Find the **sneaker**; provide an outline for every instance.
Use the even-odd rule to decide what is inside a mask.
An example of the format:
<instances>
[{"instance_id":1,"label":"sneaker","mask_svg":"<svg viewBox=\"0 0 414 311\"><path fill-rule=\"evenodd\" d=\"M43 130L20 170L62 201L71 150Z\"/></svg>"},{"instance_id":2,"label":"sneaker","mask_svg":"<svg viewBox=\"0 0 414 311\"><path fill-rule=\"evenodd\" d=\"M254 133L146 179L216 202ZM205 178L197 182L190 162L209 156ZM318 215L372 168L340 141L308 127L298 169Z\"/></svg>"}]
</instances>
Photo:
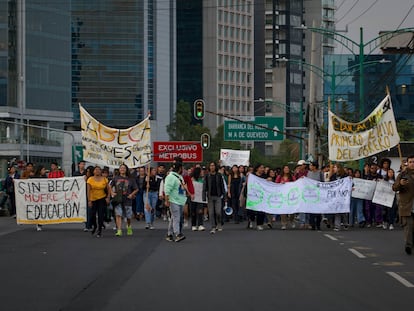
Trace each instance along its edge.
<instances>
[{"instance_id":1,"label":"sneaker","mask_svg":"<svg viewBox=\"0 0 414 311\"><path fill-rule=\"evenodd\" d=\"M199 225L201 226L198 226L198 231L205 231L205 227L203 225Z\"/></svg>"},{"instance_id":2,"label":"sneaker","mask_svg":"<svg viewBox=\"0 0 414 311\"><path fill-rule=\"evenodd\" d=\"M296 227L295 223L292 223L291 226L292 230L293 229Z\"/></svg>"},{"instance_id":3,"label":"sneaker","mask_svg":"<svg viewBox=\"0 0 414 311\"><path fill-rule=\"evenodd\" d=\"M223 228L221 227L217 229L217 231L222 232L223 230Z\"/></svg>"},{"instance_id":4,"label":"sneaker","mask_svg":"<svg viewBox=\"0 0 414 311\"><path fill-rule=\"evenodd\" d=\"M150 225L149 229L152 230L154 230L156 228L152 225Z\"/></svg>"},{"instance_id":5,"label":"sneaker","mask_svg":"<svg viewBox=\"0 0 414 311\"><path fill-rule=\"evenodd\" d=\"M39 225L37 225L36 230L38 231L42 231L42 227Z\"/></svg>"},{"instance_id":6,"label":"sneaker","mask_svg":"<svg viewBox=\"0 0 414 311\"><path fill-rule=\"evenodd\" d=\"M408 246L405 247L405 252L409 255L411 255L412 251L412 248Z\"/></svg>"},{"instance_id":7,"label":"sneaker","mask_svg":"<svg viewBox=\"0 0 414 311\"><path fill-rule=\"evenodd\" d=\"M185 220L184 221L183 227L186 228L188 227L188 222L189 221Z\"/></svg>"},{"instance_id":8,"label":"sneaker","mask_svg":"<svg viewBox=\"0 0 414 311\"><path fill-rule=\"evenodd\" d=\"M377 223L376 228L382 228L383 226L383 224L378 224Z\"/></svg>"},{"instance_id":9,"label":"sneaker","mask_svg":"<svg viewBox=\"0 0 414 311\"><path fill-rule=\"evenodd\" d=\"M98 231L96 235L97 239L98 238L102 237L102 232L100 231Z\"/></svg>"},{"instance_id":10,"label":"sneaker","mask_svg":"<svg viewBox=\"0 0 414 311\"><path fill-rule=\"evenodd\" d=\"M394 230L394 226L391 224L390 223L389 230Z\"/></svg>"},{"instance_id":11,"label":"sneaker","mask_svg":"<svg viewBox=\"0 0 414 311\"><path fill-rule=\"evenodd\" d=\"M165 241L173 242L174 240L172 235L167 235L165 239L167 240Z\"/></svg>"},{"instance_id":12,"label":"sneaker","mask_svg":"<svg viewBox=\"0 0 414 311\"><path fill-rule=\"evenodd\" d=\"M286 226L284 224L281 228L281 230L286 230Z\"/></svg>"},{"instance_id":13,"label":"sneaker","mask_svg":"<svg viewBox=\"0 0 414 311\"><path fill-rule=\"evenodd\" d=\"M149 229L150 228L150 224L146 224L145 229Z\"/></svg>"},{"instance_id":14,"label":"sneaker","mask_svg":"<svg viewBox=\"0 0 414 311\"><path fill-rule=\"evenodd\" d=\"M268 228L270 229L274 228L273 227L272 223L268 222L270 223L267 223Z\"/></svg>"},{"instance_id":15,"label":"sneaker","mask_svg":"<svg viewBox=\"0 0 414 311\"><path fill-rule=\"evenodd\" d=\"M366 226L367 228L371 228L371 224L367 224Z\"/></svg>"},{"instance_id":16,"label":"sneaker","mask_svg":"<svg viewBox=\"0 0 414 311\"><path fill-rule=\"evenodd\" d=\"M264 230L263 226L259 225L257 227L258 232L259 231L260 231Z\"/></svg>"},{"instance_id":17,"label":"sneaker","mask_svg":"<svg viewBox=\"0 0 414 311\"><path fill-rule=\"evenodd\" d=\"M387 224L385 222L382 224L382 227L385 231L387 228Z\"/></svg>"},{"instance_id":18,"label":"sneaker","mask_svg":"<svg viewBox=\"0 0 414 311\"><path fill-rule=\"evenodd\" d=\"M167 216L165 214L163 217L163 221L167 221Z\"/></svg>"},{"instance_id":19,"label":"sneaker","mask_svg":"<svg viewBox=\"0 0 414 311\"><path fill-rule=\"evenodd\" d=\"M253 223L249 221L248 227L249 229L253 229Z\"/></svg>"},{"instance_id":20,"label":"sneaker","mask_svg":"<svg viewBox=\"0 0 414 311\"><path fill-rule=\"evenodd\" d=\"M88 228L84 228L83 230L84 232L88 232L90 230Z\"/></svg>"},{"instance_id":21,"label":"sneaker","mask_svg":"<svg viewBox=\"0 0 414 311\"><path fill-rule=\"evenodd\" d=\"M127 227L127 235L129 235L129 236L133 234L133 231L131 226Z\"/></svg>"},{"instance_id":22,"label":"sneaker","mask_svg":"<svg viewBox=\"0 0 414 311\"><path fill-rule=\"evenodd\" d=\"M336 232L340 231L339 230L339 228L335 227L333 230Z\"/></svg>"},{"instance_id":23,"label":"sneaker","mask_svg":"<svg viewBox=\"0 0 414 311\"><path fill-rule=\"evenodd\" d=\"M197 231L198 230L197 226L192 226L191 230L193 231Z\"/></svg>"},{"instance_id":24,"label":"sneaker","mask_svg":"<svg viewBox=\"0 0 414 311\"><path fill-rule=\"evenodd\" d=\"M175 239L175 242L179 242L185 239L186 237L182 234L178 234Z\"/></svg>"},{"instance_id":25,"label":"sneaker","mask_svg":"<svg viewBox=\"0 0 414 311\"><path fill-rule=\"evenodd\" d=\"M208 221L208 217L209 216L205 215L203 217L204 222L207 222Z\"/></svg>"},{"instance_id":26,"label":"sneaker","mask_svg":"<svg viewBox=\"0 0 414 311\"><path fill-rule=\"evenodd\" d=\"M117 236L122 236L122 230L117 230L116 234L114 235Z\"/></svg>"},{"instance_id":27,"label":"sneaker","mask_svg":"<svg viewBox=\"0 0 414 311\"><path fill-rule=\"evenodd\" d=\"M210 234L215 234L216 233L216 229L214 227L212 230L211 228Z\"/></svg>"}]
</instances>

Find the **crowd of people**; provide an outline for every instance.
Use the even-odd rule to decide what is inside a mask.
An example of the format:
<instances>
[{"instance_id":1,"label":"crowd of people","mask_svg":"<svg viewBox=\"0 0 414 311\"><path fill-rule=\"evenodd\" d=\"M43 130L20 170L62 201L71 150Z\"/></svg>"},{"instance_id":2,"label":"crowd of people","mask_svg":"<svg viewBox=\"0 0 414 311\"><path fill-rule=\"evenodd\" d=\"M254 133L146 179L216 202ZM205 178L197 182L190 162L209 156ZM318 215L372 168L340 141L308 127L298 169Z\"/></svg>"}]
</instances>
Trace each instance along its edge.
<instances>
[{"instance_id":1,"label":"crowd of people","mask_svg":"<svg viewBox=\"0 0 414 311\"><path fill-rule=\"evenodd\" d=\"M87 199L88 205L87 220L84 230L98 237L102 237L102 231L112 219L115 223L115 235L119 237L123 235L122 225L126 222L126 235L133 235L132 220L145 221L145 229L152 230L156 228L156 220L169 222L166 240L179 242L184 239L183 228L190 227L192 231L209 231L211 235L222 231L226 223L231 222L238 224L244 223L246 228L261 231L278 227L282 230L297 228L301 229L320 230L322 225L328 230L346 230L353 227L367 228L374 227L393 231L397 223L404 227L406 245L405 251L410 254L413 245L414 179L414 156L410 156L401 166L399 171L395 172L391 167L391 160L385 157L379 161L375 156L367 162L362 171L343 166L338 163L320 168L317 162L308 163L303 160L298 161L294 168L288 165L274 169L263 165L223 167L212 161L207 167L199 164L185 168L181 159L177 157L168 169L163 163L154 168L144 167L130 169L124 164L112 172L107 167L93 166L86 167L85 161L80 161L73 176L84 176L87 184ZM392 207L382 206L372 201L351 197L350 212L346 214L309 214L273 215L246 209L247 185L249 173L269 181L282 184L295 181L304 176L322 182L332 181L347 177L390 182L396 194ZM9 168L9 173L5 181L5 188L10 198L11 213L14 217L16 210L14 196L13 180L19 178L64 178L64 173L54 161L47 174L45 167L28 163L20 175L14 166ZM37 226L37 230L42 230L42 226Z\"/></svg>"}]
</instances>

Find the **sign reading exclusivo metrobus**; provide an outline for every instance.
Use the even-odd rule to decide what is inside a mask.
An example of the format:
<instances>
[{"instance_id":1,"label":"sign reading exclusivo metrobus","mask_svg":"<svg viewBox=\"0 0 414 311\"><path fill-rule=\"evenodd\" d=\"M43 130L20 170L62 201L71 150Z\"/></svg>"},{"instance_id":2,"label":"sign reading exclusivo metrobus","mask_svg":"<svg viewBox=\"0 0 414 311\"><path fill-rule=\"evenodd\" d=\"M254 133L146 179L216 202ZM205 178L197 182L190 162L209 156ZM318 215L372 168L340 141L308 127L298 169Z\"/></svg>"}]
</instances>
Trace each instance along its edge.
<instances>
[{"instance_id":1,"label":"sign reading exclusivo metrobus","mask_svg":"<svg viewBox=\"0 0 414 311\"><path fill-rule=\"evenodd\" d=\"M153 151L154 155L152 160L155 162L173 162L174 158L178 156L182 158L183 162L191 162L191 163L203 161L203 151L201 145L199 141L169 141L167 142L153 142Z\"/></svg>"}]
</instances>

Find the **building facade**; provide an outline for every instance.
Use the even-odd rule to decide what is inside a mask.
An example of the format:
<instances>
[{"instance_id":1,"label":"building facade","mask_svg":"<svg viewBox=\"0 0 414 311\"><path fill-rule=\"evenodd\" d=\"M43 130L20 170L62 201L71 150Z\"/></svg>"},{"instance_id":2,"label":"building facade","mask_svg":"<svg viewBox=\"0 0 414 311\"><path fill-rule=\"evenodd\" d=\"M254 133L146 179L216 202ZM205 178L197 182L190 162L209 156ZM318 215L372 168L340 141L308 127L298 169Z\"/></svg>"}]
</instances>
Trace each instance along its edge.
<instances>
[{"instance_id":1,"label":"building facade","mask_svg":"<svg viewBox=\"0 0 414 311\"><path fill-rule=\"evenodd\" d=\"M70 61L71 57L70 36L70 2L46 2L38 0L12 0L0 2L0 141L0 176L5 176L7 163L13 160L20 161L29 161L48 166L52 160L62 160L63 150L64 123L72 121L70 84L71 78Z\"/></svg>"},{"instance_id":2,"label":"building facade","mask_svg":"<svg viewBox=\"0 0 414 311\"><path fill-rule=\"evenodd\" d=\"M152 122L152 140L168 140L166 127L171 121L176 105L176 28L175 1L134 0L122 1L110 0L90 1L72 0L72 107L75 119L73 130L80 126L78 105L80 103L98 120L108 126L119 128L126 128L139 122L150 113Z\"/></svg>"}]
</instances>

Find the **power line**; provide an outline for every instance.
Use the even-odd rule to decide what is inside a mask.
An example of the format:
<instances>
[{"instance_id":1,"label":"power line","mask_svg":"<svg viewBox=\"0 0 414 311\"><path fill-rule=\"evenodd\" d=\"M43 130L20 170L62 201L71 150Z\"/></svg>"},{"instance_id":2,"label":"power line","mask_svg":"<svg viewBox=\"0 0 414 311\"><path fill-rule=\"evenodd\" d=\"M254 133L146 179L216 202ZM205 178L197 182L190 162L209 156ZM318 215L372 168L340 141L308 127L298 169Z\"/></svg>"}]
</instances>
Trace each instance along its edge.
<instances>
[{"instance_id":1,"label":"power line","mask_svg":"<svg viewBox=\"0 0 414 311\"><path fill-rule=\"evenodd\" d=\"M370 6L357 17L352 20L346 24L349 24L347 25L351 24L357 20L370 10L378 1L379 0L375 0Z\"/></svg>"},{"instance_id":2,"label":"power line","mask_svg":"<svg viewBox=\"0 0 414 311\"><path fill-rule=\"evenodd\" d=\"M406 15L401 22L397 27L396 29L399 29L401 26L405 21L413 9L414 7L414 3L409 10Z\"/></svg>"},{"instance_id":3,"label":"power line","mask_svg":"<svg viewBox=\"0 0 414 311\"><path fill-rule=\"evenodd\" d=\"M340 18L335 22L337 23L341 21L341 20L345 18L356 5L357 3L358 5L359 0L356 0L355 2L347 12Z\"/></svg>"}]
</instances>

